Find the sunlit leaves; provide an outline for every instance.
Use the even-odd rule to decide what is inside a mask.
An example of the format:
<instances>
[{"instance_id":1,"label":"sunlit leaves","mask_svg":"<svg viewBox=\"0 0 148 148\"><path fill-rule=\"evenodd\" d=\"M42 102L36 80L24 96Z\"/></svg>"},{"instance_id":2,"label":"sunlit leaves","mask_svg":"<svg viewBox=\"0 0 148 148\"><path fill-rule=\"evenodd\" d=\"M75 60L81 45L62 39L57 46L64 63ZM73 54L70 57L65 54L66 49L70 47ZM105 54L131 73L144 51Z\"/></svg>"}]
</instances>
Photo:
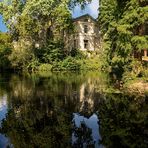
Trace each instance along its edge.
<instances>
[{"instance_id":1,"label":"sunlit leaves","mask_svg":"<svg viewBox=\"0 0 148 148\"><path fill-rule=\"evenodd\" d=\"M148 49L148 35L146 36L140 36L136 35L138 36L134 36L131 40L136 49L140 50L147 49Z\"/></svg>"},{"instance_id":2,"label":"sunlit leaves","mask_svg":"<svg viewBox=\"0 0 148 148\"><path fill-rule=\"evenodd\" d=\"M141 51L148 48L147 31L148 11L148 2L145 0L127 0L123 1L115 0L114 1L110 0L101 0L99 22L102 29L102 34L105 43L110 42L110 46L108 43L108 50L107 48L108 54L108 60L111 65L115 63L120 65L122 68L126 65L128 65L131 60L131 55L132 57L133 53ZM116 67L112 66L113 70Z\"/></svg>"}]
</instances>

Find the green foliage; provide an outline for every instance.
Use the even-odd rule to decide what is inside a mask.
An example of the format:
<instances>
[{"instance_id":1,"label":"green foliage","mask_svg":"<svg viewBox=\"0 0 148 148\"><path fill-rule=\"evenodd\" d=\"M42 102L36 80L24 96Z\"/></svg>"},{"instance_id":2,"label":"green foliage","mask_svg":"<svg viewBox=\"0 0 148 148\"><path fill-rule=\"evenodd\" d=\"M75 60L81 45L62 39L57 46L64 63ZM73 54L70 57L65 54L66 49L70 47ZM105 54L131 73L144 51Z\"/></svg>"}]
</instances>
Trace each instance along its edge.
<instances>
[{"instance_id":1,"label":"green foliage","mask_svg":"<svg viewBox=\"0 0 148 148\"><path fill-rule=\"evenodd\" d=\"M142 73L145 78L147 78L148 81L148 69L143 69Z\"/></svg>"},{"instance_id":2,"label":"green foliage","mask_svg":"<svg viewBox=\"0 0 148 148\"><path fill-rule=\"evenodd\" d=\"M69 29L69 31L73 29L72 20L70 9L71 8L78 3L84 6L88 1L90 2L92 0L64 0L60 1L50 0L30 0L26 1L18 0L12 0L11 2L8 0L2 0L0 3L0 14L2 14L4 21L7 26L12 37L12 44L14 48L9 56L9 59L11 63L13 68L21 70L23 69L28 70L35 71L40 64L54 64L55 62L59 62L63 60L62 65L63 69L70 69L75 70L79 69L79 65L75 58L69 58L63 59L65 58L64 47L64 42L65 34ZM81 54L78 50L70 52L70 56L75 57L79 59L83 57L82 52Z\"/></svg>"},{"instance_id":3,"label":"green foliage","mask_svg":"<svg viewBox=\"0 0 148 148\"><path fill-rule=\"evenodd\" d=\"M0 69L9 69L10 67L10 62L8 58L8 56L9 56L11 52L11 48L1 45L0 46Z\"/></svg>"},{"instance_id":4,"label":"green foliage","mask_svg":"<svg viewBox=\"0 0 148 148\"><path fill-rule=\"evenodd\" d=\"M138 35L134 36L131 40L131 42L132 42L134 47L138 50L141 51L143 49L148 49L148 35L144 36L139 36Z\"/></svg>"},{"instance_id":5,"label":"green foliage","mask_svg":"<svg viewBox=\"0 0 148 148\"><path fill-rule=\"evenodd\" d=\"M50 63L52 64L53 62L57 62L63 60L64 56L65 56L64 53L64 44L60 41L50 41L47 46L48 47L45 47L44 51L45 51L42 58L44 62Z\"/></svg>"},{"instance_id":6,"label":"green foliage","mask_svg":"<svg viewBox=\"0 0 148 148\"><path fill-rule=\"evenodd\" d=\"M81 50L74 48L70 51L69 55L72 57L74 57L78 59L82 59L86 58L86 56L83 51L79 51Z\"/></svg>"},{"instance_id":7,"label":"green foliage","mask_svg":"<svg viewBox=\"0 0 148 148\"><path fill-rule=\"evenodd\" d=\"M3 15L4 21L6 24L12 37L12 43L14 45L14 49L8 59L12 62L12 67L16 69L24 69L35 70L39 63L51 63L54 61L58 61L62 59L63 55L62 51L64 46L58 41L62 42L64 34L63 35L64 30L68 28L72 28L71 21L71 14L68 8L69 1L65 0L60 1L46 0L33 0L26 1L18 0L14 0L10 2L6 0L0 2L0 13ZM35 48L37 43L41 49ZM50 39L50 44L49 42Z\"/></svg>"},{"instance_id":8,"label":"green foliage","mask_svg":"<svg viewBox=\"0 0 148 148\"><path fill-rule=\"evenodd\" d=\"M81 65L80 69L83 70L100 70L102 67L102 63L100 62L98 57L94 57L96 58L84 59L78 61L82 64Z\"/></svg>"},{"instance_id":9,"label":"green foliage","mask_svg":"<svg viewBox=\"0 0 148 148\"><path fill-rule=\"evenodd\" d=\"M52 67L52 65L50 64L41 64L40 66L39 64L38 71L51 71Z\"/></svg>"},{"instance_id":10,"label":"green foliage","mask_svg":"<svg viewBox=\"0 0 148 148\"><path fill-rule=\"evenodd\" d=\"M0 33L0 69L9 69L11 65L9 60L8 57L11 53L11 50L10 37L8 34L4 33Z\"/></svg>"},{"instance_id":11,"label":"green foliage","mask_svg":"<svg viewBox=\"0 0 148 148\"><path fill-rule=\"evenodd\" d=\"M132 62L128 65L126 66L125 71L123 75L123 81L126 82L129 80L133 80L137 77L141 77L142 75L143 67L141 62L136 60L132 60Z\"/></svg>"},{"instance_id":12,"label":"green foliage","mask_svg":"<svg viewBox=\"0 0 148 148\"><path fill-rule=\"evenodd\" d=\"M100 125L100 129L102 137L102 144L106 147L112 148L113 147L128 147L133 148L137 147L138 143L140 147L145 148L147 147L147 143L142 140L145 139L146 141L145 132L147 124L147 116L148 114L146 110L147 110L147 105L146 100L147 98L142 96L125 94L108 93L107 95L106 93L106 99L99 105L98 110L101 124Z\"/></svg>"},{"instance_id":13,"label":"green foliage","mask_svg":"<svg viewBox=\"0 0 148 148\"><path fill-rule=\"evenodd\" d=\"M73 71L77 70L80 70L80 63L77 61L78 60L70 56L68 57L66 57L63 61L55 63L53 66L53 70L55 71L64 70L75 70Z\"/></svg>"},{"instance_id":14,"label":"green foliage","mask_svg":"<svg viewBox=\"0 0 148 148\"><path fill-rule=\"evenodd\" d=\"M30 43L27 42L23 40L20 40L22 41L16 43L15 46L15 48L11 51L13 52L9 55L9 59L11 62L11 64L14 69L23 70L21 69L26 69L27 67L30 63L34 57L33 51L30 50Z\"/></svg>"},{"instance_id":15,"label":"green foliage","mask_svg":"<svg viewBox=\"0 0 148 148\"><path fill-rule=\"evenodd\" d=\"M140 52L144 49L147 49L148 47L147 29L148 11L147 1L145 0L140 1L134 0L101 0L100 3L100 11L99 22L101 27L101 31L104 42L106 44L104 47L107 51L108 56L107 60L112 69L112 73L113 72L121 77L123 73L127 64L128 66L132 60L131 56L136 52Z\"/></svg>"},{"instance_id":16,"label":"green foliage","mask_svg":"<svg viewBox=\"0 0 148 148\"><path fill-rule=\"evenodd\" d=\"M39 59L37 58L33 55L32 54L32 58L30 60L27 64L26 66L25 64L25 68L24 66L23 70L30 71L36 71L37 70L40 63L39 64ZM26 68L27 66L27 70Z\"/></svg>"},{"instance_id":17,"label":"green foliage","mask_svg":"<svg viewBox=\"0 0 148 148\"><path fill-rule=\"evenodd\" d=\"M48 0L30 0L26 2L27 1L17 0L13 0L10 4L9 1L4 1L0 2L1 13L8 28L12 34L14 39L18 40L21 38L31 40L32 44L34 44L39 41L40 45L42 45L46 44L47 37L48 38L52 38L52 35L56 36L54 37L62 38L63 35L61 34L64 30L65 29L71 27L71 14L69 9L68 8L69 1L67 0L58 1Z\"/></svg>"},{"instance_id":18,"label":"green foliage","mask_svg":"<svg viewBox=\"0 0 148 148\"><path fill-rule=\"evenodd\" d=\"M73 71L78 70L86 71L97 70L101 70L103 68L104 64L102 61L99 61L99 57L87 58L88 59L83 58L81 59L76 56L77 57L73 57L69 56L67 57L62 61L53 63L53 67L52 70L55 71L71 70L75 70Z\"/></svg>"}]
</instances>

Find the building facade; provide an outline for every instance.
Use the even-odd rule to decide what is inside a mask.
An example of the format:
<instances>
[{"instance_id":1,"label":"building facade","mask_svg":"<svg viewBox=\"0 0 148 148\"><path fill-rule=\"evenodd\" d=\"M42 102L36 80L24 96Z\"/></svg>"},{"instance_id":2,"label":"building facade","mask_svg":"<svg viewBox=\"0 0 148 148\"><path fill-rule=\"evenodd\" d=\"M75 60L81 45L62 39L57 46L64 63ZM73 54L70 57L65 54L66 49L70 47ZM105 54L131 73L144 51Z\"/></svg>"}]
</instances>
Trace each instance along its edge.
<instances>
[{"instance_id":1,"label":"building facade","mask_svg":"<svg viewBox=\"0 0 148 148\"><path fill-rule=\"evenodd\" d=\"M77 18L73 19L74 31L71 36L66 39L66 40L68 43L69 47L66 48L69 48L70 50L74 49L78 49L84 51L94 51L98 49L99 49L100 44L99 29L99 28L95 19L88 14L81 16Z\"/></svg>"}]
</instances>

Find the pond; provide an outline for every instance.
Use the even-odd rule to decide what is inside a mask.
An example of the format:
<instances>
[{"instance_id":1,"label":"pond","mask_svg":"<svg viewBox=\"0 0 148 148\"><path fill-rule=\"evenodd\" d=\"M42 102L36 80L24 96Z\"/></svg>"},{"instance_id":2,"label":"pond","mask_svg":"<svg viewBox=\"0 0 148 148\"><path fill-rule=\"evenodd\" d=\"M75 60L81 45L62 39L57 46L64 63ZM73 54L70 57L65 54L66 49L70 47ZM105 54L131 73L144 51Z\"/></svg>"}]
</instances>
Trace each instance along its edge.
<instances>
[{"instance_id":1,"label":"pond","mask_svg":"<svg viewBox=\"0 0 148 148\"><path fill-rule=\"evenodd\" d=\"M4 148L8 147L13 148L77 148L128 148L147 148L148 142L148 97L145 95L126 93L118 90L113 87L107 74L97 72L71 73L44 73L20 75L21 74L0 74L0 148Z\"/></svg>"}]
</instances>

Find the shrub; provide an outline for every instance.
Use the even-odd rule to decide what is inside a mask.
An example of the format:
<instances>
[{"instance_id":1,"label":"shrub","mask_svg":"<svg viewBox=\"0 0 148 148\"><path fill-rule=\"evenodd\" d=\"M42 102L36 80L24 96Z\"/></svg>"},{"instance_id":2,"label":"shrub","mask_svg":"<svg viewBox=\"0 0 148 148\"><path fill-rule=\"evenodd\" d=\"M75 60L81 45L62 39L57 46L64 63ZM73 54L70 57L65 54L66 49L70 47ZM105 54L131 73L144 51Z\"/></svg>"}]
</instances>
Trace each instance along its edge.
<instances>
[{"instance_id":1,"label":"shrub","mask_svg":"<svg viewBox=\"0 0 148 148\"><path fill-rule=\"evenodd\" d=\"M147 67L144 67L142 73L143 78L147 83L148 81L148 71Z\"/></svg>"},{"instance_id":2,"label":"shrub","mask_svg":"<svg viewBox=\"0 0 148 148\"><path fill-rule=\"evenodd\" d=\"M64 69L73 70L79 70L80 68L80 63L74 58L69 56L69 57L66 58L62 63L62 67L66 68Z\"/></svg>"},{"instance_id":3,"label":"shrub","mask_svg":"<svg viewBox=\"0 0 148 148\"><path fill-rule=\"evenodd\" d=\"M6 33L4 33L0 32L0 69L9 69L11 66L10 62L8 58L11 53L11 47L12 49L10 42L11 38L10 35L9 35Z\"/></svg>"},{"instance_id":4,"label":"shrub","mask_svg":"<svg viewBox=\"0 0 148 148\"><path fill-rule=\"evenodd\" d=\"M38 67L38 71L51 71L52 67L52 65L50 64L42 64Z\"/></svg>"},{"instance_id":5,"label":"shrub","mask_svg":"<svg viewBox=\"0 0 148 148\"><path fill-rule=\"evenodd\" d=\"M70 52L70 56L73 57L77 58L78 59L82 59L86 58L86 55L83 53L85 52L83 52L78 49L73 48Z\"/></svg>"},{"instance_id":6,"label":"shrub","mask_svg":"<svg viewBox=\"0 0 148 148\"><path fill-rule=\"evenodd\" d=\"M124 82L129 81L127 80L132 80L138 77L142 77L143 67L141 61L139 61L135 59L133 59L129 65L124 68L123 78L122 78Z\"/></svg>"},{"instance_id":7,"label":"shrub","mask_svg":"<svg viewBox=\"0 0 148 148\"><path fill-rule=\"evenodd\" d=\"M27 66L26 64L27 70L24 66L24 70L25 69L28 71L36 71L39 65L39 60L34 56L33 56L29 63L28 64Z\"/></svg>"},{"instance_id":8,"label":"shrub","mask_svg":"<svg viewBox=\"0 0 148 148\"><path fill-rule=\"evenodd\" d=\"M80 60L81 65L80 69L83 70L97 70L101 69L101 65L102 67L101 63L98 58L92 58L94 59L87 58L89 59Z\"/></svg>"},{"instance_id":9,"label":"shrub","mask_svg":"<svg viewBox=\"0 0 148 148\"><path fill-rule=\"evenodd\" d=\"M10 55L11 51L11 49L7 47L0 45L0 68L3 69L8 69L11 67L10 60L9 62L8 56Z\"/></svg>"},{"instance_id":10,"label":"shrub","mask_svg":"<svg viewBox=\"0 0 148 148\"><path fill-rule=\"evenodd\" d=\"M70 56L68 57L61 62L55 63L53 66L53 70L80 70L80 64L77 60L77 59L74 58Z\"/></svg>"},{"instance_id":11,"label":"shrub","mask_svg":"<svg viewBox=\"0 0 148 148\"><path fill-rule=\"evenodd\" d=\"M51 64L58 61L58 63L61 59L62 61L65 55L64 54L64 49L63 51L64 47L63 44L59 41L49 41L47 45L44 47L38 49L38 48L34 50L35 52L35 56L39 59L41 60L38 62L43 63L51 63Z\"/></svg>"},{"instance_id":12,"label":"shrub","mask_svg":"<svg viewBox=\"0 0 148 148\"><path fill-rule=\"evenodd\" d=\"M19 42L13 43L14 45L14 50L13 48L11 55L10 53L9 59L11 63L13 68L16 69L21 70L23 69L27 69L27 67L30 63L30 62L34 61L32 59L34 58L34 54L32 49L32 45L31 42L24 40L20 39L22 40L17 41Z\"/></svg>"}]
</instances>

